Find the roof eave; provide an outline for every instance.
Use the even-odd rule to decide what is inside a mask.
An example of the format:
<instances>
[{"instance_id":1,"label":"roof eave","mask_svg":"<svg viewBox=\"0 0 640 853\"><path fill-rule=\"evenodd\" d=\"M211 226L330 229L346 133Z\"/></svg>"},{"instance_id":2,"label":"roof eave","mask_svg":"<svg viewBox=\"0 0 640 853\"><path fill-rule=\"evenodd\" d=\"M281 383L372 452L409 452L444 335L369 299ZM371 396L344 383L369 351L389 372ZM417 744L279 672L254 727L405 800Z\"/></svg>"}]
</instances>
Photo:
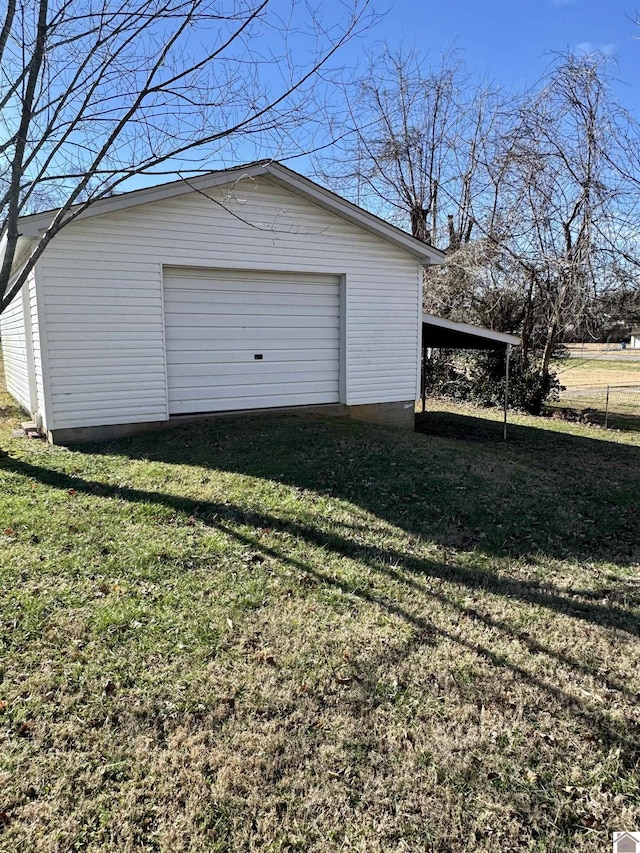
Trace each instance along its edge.
<instances>
[{"instance_id":1,"label":"roof eave","mask_svg":"<svg viewBox=\"0 0 640 853\"><path fill-rule=\"evenodd\" d=\"M202 191L226 184L243 177L255 177L266 173L265 165L261 163L242 168L232 169L200 176L185 178L152 187L143 188L93 202L84 210L75 217L74 222L126 209L136 206L164 200L194 191ZM23 236L38 237L46 230L57 211L51 210L39 214L35 214L20 218L19 225ZM77 206L71 210L78 210Z\"/></svg>"},{"instance_id":2,"label":"roof eave","mask_svg":"<svg viewBox=\"0 0 640 853\"><path fill-rule=\"evenodd\" d=\"M324 208L337 213L347 220L369 232L382 237L412 255L425 266L442 263L445 259L445 254L354 204L278 163L270 163L265 167L268 173Z\"/></svg>"}]
</instances>

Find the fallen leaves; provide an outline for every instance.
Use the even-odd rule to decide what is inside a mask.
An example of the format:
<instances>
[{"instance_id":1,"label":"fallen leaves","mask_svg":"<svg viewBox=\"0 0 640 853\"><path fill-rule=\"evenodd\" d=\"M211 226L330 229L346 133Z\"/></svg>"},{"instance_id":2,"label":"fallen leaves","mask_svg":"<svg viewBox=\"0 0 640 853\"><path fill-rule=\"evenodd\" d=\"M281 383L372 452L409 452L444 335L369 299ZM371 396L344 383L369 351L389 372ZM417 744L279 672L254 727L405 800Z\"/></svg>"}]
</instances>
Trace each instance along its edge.
<instances>
[{"instance_id":1,"label":"fallen leaves","mask_svg":"<svg viewBox=\"0 0 640 853\"><path fill-rule=\"evenodd\" d=\"M451 845L451 816L469 847L491 853L516 836L522 847L561 846L569 836L586 850L601 821L615 826L637 801L633 731L637 710L637 662L625 631L609 631L598 603L606 593L631 619L640 591L628 566L579 565L528 549L521 559L500 543L511 529L521 545L520 506L501 506L502 537L492 508L450 521L450 493L434 473L435 490L416 500L416 512L396 510L384 465L369 487L349 475L329 497L309 491L291 505L288 485L266 479L245 481L214 469L226 460L211 457L211 468L167 463L140 466L137 458L78 453L78 498L43 483L39 494L28 479L15 505L7 499L0 544L8 571L0 592L5 614L0 637L6 644L0 700L0 733L21 762L15 778L0 781L0 835L7 843L23 831L31 850L45 835L53 812L92 825L94 802L108 803L115 833L120 823L145 838L148 808L173 809L186 842L206 849L198 820L219 819L212 801L227 796L223 773L228 773L237 846L251 846L243 828L254 816L269 846L278 844L270 825L291 839L300 828L300 848L344 818L363 850L401 846L417 847L427 825L434 851ZM491 553L462 554L442 541L450 524L466 531L465 548L486 524L495 538ZM26 782L60 779L55 793L42 785L42 803L19 814L8 807L13 798L22 805ZM602 698L588 718L561 702L548 686L581 697L583 688ZM565 612L565 599L580 592L599 620ZM113 500L109 486L86 488L97 479L127 483L129 502ZM618 757L610 751L604 727L629 741ZM196 510L200 474L212 482L201 511ZM292 815L277 823L276 806L283 796ZM157 459L184 453L173 438ZM92 787L86 806L74 799L87 781ZM361 458L376 461L381 455L373 441ZM61 467L52 449L39 464ZM425 461L406 445L409 462ZM486 489L499 486L504 464ZM2 834L3 809L12 819ZM622 685L615 693L604 689L609 682ZM331 429L321 439L331 449Z\"/></svg>"},{"instance_id":2,"label":"fallen leaves","mask_svg":"<svg viewBox=\"0 0 640 853\"><path fill-rule=\"evenodd\" d=\"M17 731L18 736L24 738L31 738L33 734L33 729L34 725L32 720L26 720L19 724Z\"/></svg>"},{"instance_id":3,"label":"fallen leaves","mask_svg":"<svg viewBox=\"0 0 640 853\"><path fill-rule=\"evenodd\" d=\"M594 815L590 814L580 820L581 825L589 829L599 829L603 828L603 824L601 820Z\"/></svg>"}]
</instances>

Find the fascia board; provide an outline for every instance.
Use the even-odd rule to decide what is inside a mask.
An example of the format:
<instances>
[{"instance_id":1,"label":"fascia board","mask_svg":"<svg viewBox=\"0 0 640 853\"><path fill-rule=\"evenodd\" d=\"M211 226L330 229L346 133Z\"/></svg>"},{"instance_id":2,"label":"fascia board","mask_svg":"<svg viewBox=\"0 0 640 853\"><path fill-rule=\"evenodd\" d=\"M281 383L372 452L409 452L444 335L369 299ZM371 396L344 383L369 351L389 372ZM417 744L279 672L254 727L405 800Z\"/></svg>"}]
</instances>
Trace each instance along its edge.
<instances>
[{"instance_id":1,"label":"fascia board","mask_svg":"<svg viewBox=\"0 0 640 853\"><path fill-rule=\"evenodd\" d=\"M96 201L91 204L73 220L77 222L92 217L120 211L143 204L161 201L194 191L202 191L235 181L242 177L255 177L266 172L264 165L257 165L242 169L235 169L171 182L153 187L136 190L116 196ZM37 237L45 231L57 212L55 209L42 213L20 218L19 226L23 236Z\"/></svg>"},{"instance_id":2,"label":"fascia board","mask_svg":"<svg viewBox=\"0 0 640 853\"><path fill-rule=\"evenodd\" d=\"M425 265L440 264L445 258L444 253L429 246L372 214L277 163L270 163L265 168L268 173L302 195L328 210L374 234L381 237L407 251Z\"/></svg>"}]
</instances>

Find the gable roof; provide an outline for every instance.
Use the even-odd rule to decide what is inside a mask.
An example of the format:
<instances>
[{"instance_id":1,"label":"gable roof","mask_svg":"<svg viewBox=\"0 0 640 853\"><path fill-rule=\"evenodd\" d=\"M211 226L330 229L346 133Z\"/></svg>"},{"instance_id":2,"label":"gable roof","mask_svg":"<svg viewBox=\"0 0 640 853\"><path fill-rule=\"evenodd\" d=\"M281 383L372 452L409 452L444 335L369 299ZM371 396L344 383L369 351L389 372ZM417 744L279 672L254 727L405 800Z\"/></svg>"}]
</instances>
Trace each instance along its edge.
<instances>
[{"instance_id":1,"label":"gable roof","mask_svg":"<svg viewBox=\"0 0 640 853\"><path fill-rule=\"evenodd\" d=\"M128 192L93 202L73 220L78 221L127 209L138 205L161 201L194 191L204 191L246 178L268 176L295 193L411 254L426 265L441 263L444 259L444 253L415 238L411 235L283 165L274 161L262 161L208 173L187 180L183 179ZM37 238L48 226L57 210L51 210L21 217L18 222L22 237Z\"/></svg>"}]
</instances>

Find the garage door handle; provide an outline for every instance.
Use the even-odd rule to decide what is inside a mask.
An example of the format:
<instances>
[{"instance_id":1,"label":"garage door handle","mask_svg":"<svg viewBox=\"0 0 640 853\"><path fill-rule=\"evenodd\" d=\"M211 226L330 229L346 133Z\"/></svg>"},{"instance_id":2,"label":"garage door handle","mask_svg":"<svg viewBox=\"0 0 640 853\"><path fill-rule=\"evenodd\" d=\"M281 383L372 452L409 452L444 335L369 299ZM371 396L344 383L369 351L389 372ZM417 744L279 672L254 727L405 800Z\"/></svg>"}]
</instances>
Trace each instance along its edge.
<instances>
[{"instance_id":1,"label":"garage door handle","mask_svg":"<svg viewBox=\"0 0 640 853\"><path fill-rule=\"evenodd\" d=\"M259 353L255 354L254 355L254 360L263 360L263 354Z\"/></svg>"}]
</instances>

